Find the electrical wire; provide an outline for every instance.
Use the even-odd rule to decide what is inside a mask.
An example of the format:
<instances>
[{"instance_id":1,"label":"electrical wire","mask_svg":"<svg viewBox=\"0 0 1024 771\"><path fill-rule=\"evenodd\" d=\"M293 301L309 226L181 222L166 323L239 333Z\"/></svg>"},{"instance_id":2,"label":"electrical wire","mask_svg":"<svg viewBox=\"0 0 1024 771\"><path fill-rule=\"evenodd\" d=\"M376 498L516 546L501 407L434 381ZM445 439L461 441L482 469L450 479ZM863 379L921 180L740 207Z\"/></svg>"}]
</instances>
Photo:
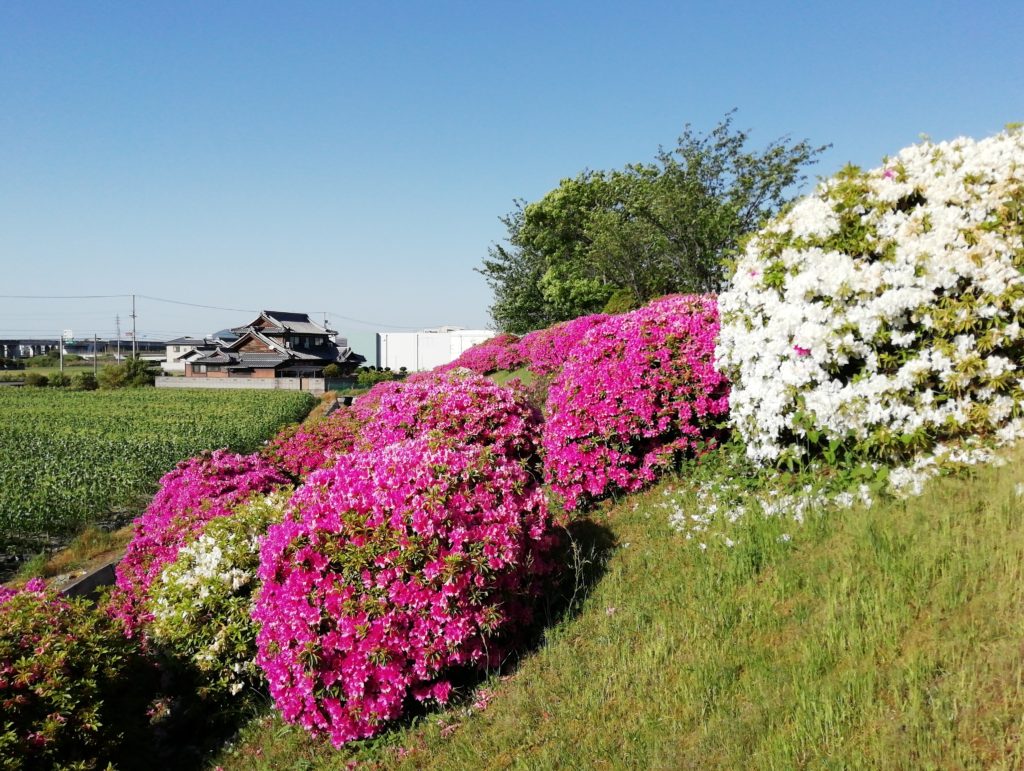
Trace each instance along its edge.
<instances>
[{"instance_id":1,"label":"electrical wire","mask_svg":"<svg viewBox=\"0 0 1024 771\"><path fill-rule=\"evenodd\" d=\"M132 294L114 294L110 295L68 295L52 296L30 295L0 295L1 299L100 299L123 298L130 298Z\"/></svg>"},{"instance_id":2,"label":"electrical wire","mask_svg":"<svg viewBox=\"0 0 1024 771\"><path fill-rule=\"evenodd\" d=\"M324 314L350 322L372 327L380 327L404 330L416 330L425 328L421 326L417 327L411 326L401 326L357 319L350 317L329 310L319 312Z\"/></svg>"},{"instance_id":3,"label":"electrical wire","mask_svg":"<svg viewBox=\"0 0 1024 771\"><path fill-rule=\"evenodd\" d=\"M134 298L183 306L242 313L259 313L259 310L209 305L140 294L80 295L5 295L0 295L0 299L53 300L94 299L113 299ZM344 321L368 327L410 331L428 328L429 325L410 326L406 325L397 325L359 319L328 310L319 312ZM14 332L44 332L48 330L5 329L0 334ZM139 333L140 339L143 333Z\"/></svg>"},{"instance_id":4,"label":"electrical wire","mask_svg":"<svg viewBox=\"0 0 1024 771\"><path fill-rule=\"evenodd\" d=\"M140 294L138 294L134 297L155 301L179 305L208 309L221 310L233 312L258 313L258 310L233 308L200 304L163 298Z\"/></svg>"}]
</instances>

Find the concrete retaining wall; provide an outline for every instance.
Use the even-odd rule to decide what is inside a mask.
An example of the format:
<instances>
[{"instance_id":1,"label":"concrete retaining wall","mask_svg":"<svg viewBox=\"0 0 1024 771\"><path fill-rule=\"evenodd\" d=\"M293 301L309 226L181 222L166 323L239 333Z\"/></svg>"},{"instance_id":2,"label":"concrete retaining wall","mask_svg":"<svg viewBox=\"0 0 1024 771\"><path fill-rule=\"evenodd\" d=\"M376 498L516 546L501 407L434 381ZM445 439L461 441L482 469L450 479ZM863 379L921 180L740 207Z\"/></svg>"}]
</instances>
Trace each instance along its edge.
<instances>
[{"instance_id":1,"label":"concrete retaining wall","mask_svg":"<svg viewBox=\"0 0 1024 771\"><path fill-rule=\"evenodd\" d=\"M242 378L162 377L157 376L155 382L156 387L163 388L245 389L270 390L284 390L307 391L315 395L322 395L325 390L325 380L321 378Z\"/></svg>"}]
</instances>

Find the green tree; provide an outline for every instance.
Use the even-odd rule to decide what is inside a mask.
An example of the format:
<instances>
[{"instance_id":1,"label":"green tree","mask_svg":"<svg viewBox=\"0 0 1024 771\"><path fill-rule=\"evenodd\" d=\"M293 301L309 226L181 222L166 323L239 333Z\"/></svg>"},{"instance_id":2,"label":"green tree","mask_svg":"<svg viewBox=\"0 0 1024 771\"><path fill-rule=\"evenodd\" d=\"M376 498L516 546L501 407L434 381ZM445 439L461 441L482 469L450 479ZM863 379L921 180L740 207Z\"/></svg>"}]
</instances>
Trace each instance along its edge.
<instances>
[{"instance_id":1,"label":"green tree","mask_svg":"<svg viewBox=\"0 0 1024 771\"><path fill-rule=\"evenodd\" d=\"M794 143L784 136L759 151L747 150L749 132L734 129L732 111L707 136L696 133L688 124L672 149L660 149L654 161L611 171L586 171L562 183L536 203L516 202L514 211L502 220L508 230L507 243L493 246L480 269L495 293L491 313L500 330L519 333L604 309L614 296L614 307L628 307L667 293L718 291L725 279L724 262L735 253L743 236L752 232L791 200L794 189L806 179L805 170L827 146L814 147L806 140Z\"/></svg>"},{"instance_id":2,"label":"green tree","mask_svg":"<svg viewBox=\"0 0 1024 771\"><path fill-rule=\"evenodd\" d=\"M151 386L155 383L155 374L146 361L139 359L128 359L119 364L104 367L99 371L98 380L99 387L103 389L113 389L117 388Z\"/></svg>"}]
</instances>

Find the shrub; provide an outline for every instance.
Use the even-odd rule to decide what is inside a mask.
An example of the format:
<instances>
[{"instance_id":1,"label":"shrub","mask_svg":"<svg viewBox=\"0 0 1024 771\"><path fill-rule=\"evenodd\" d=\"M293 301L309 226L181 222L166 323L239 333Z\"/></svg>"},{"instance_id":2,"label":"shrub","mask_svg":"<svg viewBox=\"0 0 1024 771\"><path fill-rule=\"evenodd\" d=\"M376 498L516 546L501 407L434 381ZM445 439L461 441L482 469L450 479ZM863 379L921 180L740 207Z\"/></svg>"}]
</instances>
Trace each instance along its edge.
<instances>
[{"instance_id":1,"label":"shrub","mask_svg":"<svg viewBox=\"0 0 1024 771\"><path fill-rule=\"evenodd\" d=\"M27 365L30 367L55 367L59 365L60 359L58 351L53 351L45 354L38 354L27 359Z\"/></svg>"},{"instance_id":2,"label":"shrub","mask_svg":"<svg viewBox=\"0 0 1024 771\"><path fill-rule=\"evenodd\" d=\"M24 380L26 386L35 387L46 387L49 381L47 376L34 372L30 372L25 375Z\"/></svg>"},{"instance_id":3,"label":"shrub","mask_svg":"<svg viewBox=\"0 0 1024 771\"><path fill-rule=\"evenodd\" d=\"M455 666L482 667L499 662L513 634L530 620L530 600L548 566L544 555L551 544L544 495L527 470L486 448L434 446L424 438L342 457L334 468L315 473L293 496L290 513L281 524L272 526L261 550L260 589L253 617L260 623L257 661L267 675L270 691L285 720L300 724L315 734L326 734L335 745L377 733L385 722L400 717L408 699L447 701L451 688L445 672Z\"/></svg>"},{"instance_id":4,"label":"shrub","mask_svg":"<svg viewBox=\"0 0 1024 771\"><path fill-rule=\"evenodd\" d=\"M130 645L112 622L96 612L83 600L65 600L46 590L41 580L35 579L20 592L0 587L0 764L5 768L94 767L111 754L119 739L117 727L124 718L120 703L124 690L129 686L127 674L134 658Z\"/></svg>"},{"instance_id":5,"label":"shrub","mask_svg":"<svg viewBox=\"0 0 1024 771\"><path fill-rule=\"evenodd\" d=\"M456 444L479 444L492 447L502 455L526 461L534 459L539 443L539 415L516 390L498 385L488 378L463 371L425 373L415 380L377 385L365 398L358 400L352 409L363 425L357 445L364 450L376 449L393 443L430 434L441 436Z\"/></svg>"},{"instance_id":6,"label":"shrub","mask_svg":"<svg viewBox=\"0 0 1024 771\"><path fill-rule=\"evenodd\" d=\"M564 366L550 388L543 431L546 477L570 510L617 490L635 491L653 480L658 470L673 465L679 454L700 448L702 443L714 440L719 419L728 412L728 384L714 368L713 356L718 320L715 298L708 296L670 296L628 314L613 317L588 332L570 352Z\"/></svg>"},{"instance_id":7,"label":"shrub","mask_svg":"<svg viewBox=\"0 0 1024 771\"><path fill-rule=\"evenodd\" d=\"M75 390L86 391L96 390L98 387L98 382L96 377L93 373L87 372L79 372L73 377L72 386Z\"/></svg>"},{"instance_id":8,"label":"shrub","mask_svg":"<svg viewBox=\"0 0 1024 771\"><path fill-rule=\"evenodd\" d=\"M146 361L139 359L128 359L118 364L106 366L99 371L98 380L100 388L107 389L113 389L127 387L141 387L154 385L155 379L155 372Z\"/></svg>"},{"instance_id":9,"label":"shrub","mask_svg":"<svg viewBox=\"0 0 1024 771\"><path fill-rule=\"evenodd\" d=\"M387 382L401 379L404 375L393 371L389 368L367 367L369 368L360 368L357 375L356 382L359 387L371 387L376 384L382 382Z\"/></svg>"},{"instance_id":10,"label":"shrub","mask_svg":"<svg viewBox=\"0 0 1024 771\"><path fill-rule=\"evenodd\" d=\"M243 456L220 450L183 461L160 480L160 488L143 515L135 520L135 532L123 558L116 568L117 579L107 612L122 621L127 636L136 636L153 617L146 607L150 587L166 566L174 560L181 548L199 535L207 523L215 518L229 515L234 507L254 494L270 492L275 486L287 484L289 480L279 473L268 461L257 455Z\"/></svg>"},{"instance_id":11,"label":"shrub","mask_svg":"<svg viewBox=\"0 0 1024 771\"><path fill-rule=\"evenodd\" d=\"M48 380L48 386L59 388L67 388L71 383L71 379L68 375L58 372L51 375Z\"/></svg>"},{"instance_id":12,"label":"shrub","mask_svg":"<svg viewBox=\"0 0 1024 771\"><path fill-rule=\"evenodd\" d=\"M484 375L500 370L515 370L522 366L524 362L518 348L519 339L516 335L508 334L501 334L482 343L468 349L453 361L435 369L434 372L442 372L460 368L468 369L477 374Z\"/></svg>"},{"instance_id":13,"label":"shrub","mask_svg":"<svg viewBox=\"0 0 1024 771\"><path fill-rule=\"evenodd\" d=\"M569 354L589 330L605 322L610 317L604 314L594 314L580 317L574 320L557 324L545 329L535 331L527 334L519 341L519 352L531 372L537 375L553 374L561 369Z\"/></svg>"},{"instance_id":14,"label":"shrub","mask_svg":"<svg viewBox=\"0 0 1024 771\"><path fill-rule=\"evenodd\" d=\"M238 506L232 515L211 520L198 539L180 549L176 557L151 586L147 605L153 619L147 630L152 644L163 653L186 663L199 674L201 681L200 696L225 701L245 690L252 691L263 681L262 673L256 665L256 626L251 617L259 557L259 542L271 525L280 521L292 490L283 489L266 496L257 496Z\"/></svg>"},{"instance_id":15,"label":"shrub","mask_svg":"<svg viewBox=\"0 0 1024 771\"><path fill-rule=\"evenodd\" d=\"M868 173L850 166L753 237L737 262L731 288L720 297L723 324L717 360L733 381L732 423L747 441L750 456L760 462L777 462L845 452L866 460L896 461L931 449L935 443L995 432L1005 438L1018 432L1023 393L1017 369L1024 353L1021 325L1024 308L1024 219L1024 134L1019 129L978 142L968 139L911 146Z\"/></svg>"},{"instance_id":16,"label":"shrub","mask_svg":"<svg viewBox=\"0 0 1024 771\"><path fill-rule=\"evenodd\" d=\"M333 465L338 456L352 449L363 424L350 407L342 407L326 417L311 424L294 426L284 429L263 449L262 454L280 469L298 479L304 479L310 472Z\"/></svg>"}]
</instances>

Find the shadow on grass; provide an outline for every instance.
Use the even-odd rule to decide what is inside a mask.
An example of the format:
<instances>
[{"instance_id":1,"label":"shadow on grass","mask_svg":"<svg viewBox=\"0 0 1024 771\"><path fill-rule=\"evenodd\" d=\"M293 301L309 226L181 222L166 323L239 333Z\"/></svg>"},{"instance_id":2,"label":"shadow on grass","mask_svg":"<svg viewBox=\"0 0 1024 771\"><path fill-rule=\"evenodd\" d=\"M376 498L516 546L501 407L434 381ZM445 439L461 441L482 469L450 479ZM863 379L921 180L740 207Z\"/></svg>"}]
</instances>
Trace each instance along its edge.
<instances>
[{"instance_id":1,"label":"shadow on grass","mask_svg":"<svg viewBox=\"0 0 1024 771\"><path fill-rule=\"evenodd\" d=\"M200 697L203 680L199 674L180 662L148 658L146 667L137 669L134 681L128 684L118 708L122 739L109 761L118 769L158 769L170 771L207 767L224 746L244 725L270 707L270 697L263 691L253 691L230 700Z\"/></svg>"},{"instance_id":2,"label":"shadow on grass","mask_svg":"<svg viewBox=\"0 0 1024 771\"><path fill-rule=\"evenodd\" d=\"M444 676L453 686L453 696L445 707L445 711L456 711L471 707L478 694L478 688L491 677L513 675L522 663L541 647L551 630L575 618L580 612L587 597L606 573L608 561L616 545L616 535L605 525L589 518L572 523L562 531L563 537L553 559L561 568L548 581L533 607L533 622L527 626L514 630L514 639L496 640L494 644L505 645L505 652L497 667L482 669L465 667L448 670ZM372 759L381 748L391 746L401 733L410 729L438 711L437 707L425 705L410 698L402 718L390 723L381 734L366 740L350 742L346 747L355 758ZM315 744L322 740L308 739Z\"/></svg>"}]
</instances>

